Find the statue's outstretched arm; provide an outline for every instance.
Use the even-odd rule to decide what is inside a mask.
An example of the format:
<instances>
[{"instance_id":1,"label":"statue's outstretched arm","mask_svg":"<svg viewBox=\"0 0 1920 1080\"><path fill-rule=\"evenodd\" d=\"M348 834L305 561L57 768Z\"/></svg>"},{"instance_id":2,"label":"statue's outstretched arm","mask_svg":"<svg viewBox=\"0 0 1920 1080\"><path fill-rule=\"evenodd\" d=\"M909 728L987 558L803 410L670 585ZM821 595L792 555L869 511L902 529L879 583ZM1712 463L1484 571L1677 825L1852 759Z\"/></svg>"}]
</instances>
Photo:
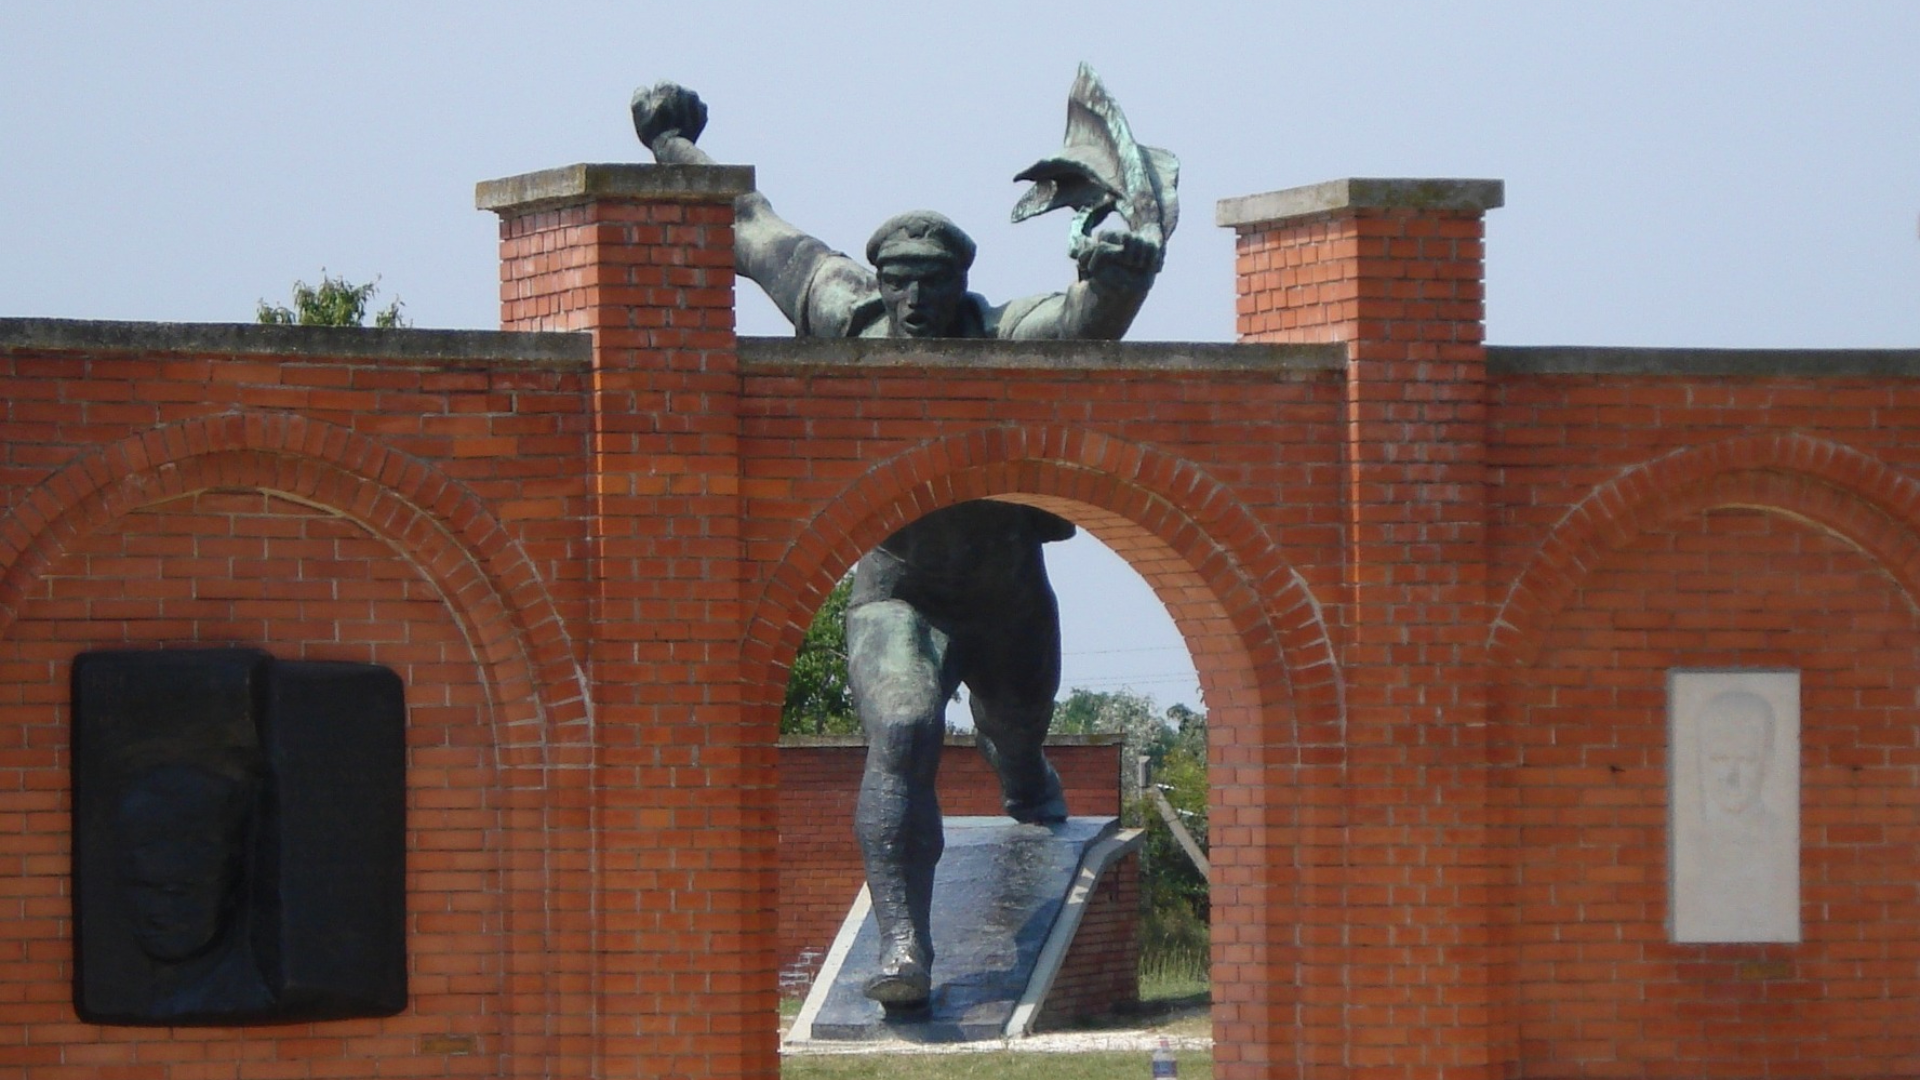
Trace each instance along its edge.
<instances>
[{"instance_id":1,"label":"statue's outstretched arm","mask_svg":"<svg viewBox=\"0 0 1920 1080\"><path fill-rule=\"evenodd\" d=\"M776 214L765 196L756 190L735 199L734 247L736 272L758 284L796 327L819 325L822 313L805 309L816 304L810 285L825 260L844 259L820 241L798 229ZM711 165L715 161L695 144L706 123L707 108L694 91L666 82L634 92L632 111L637 135L659 163Z\"/></svg>"},{"instance_id":2,"label":"statue's outstretched arm","mask_svg":"<svg viewBox=\"0 0 1920 1080\"><path fill-rule=\"evenodd\" d=\"M1063 293L1008 305L1007 320L1001 324L999 336L1017 339L1050 339L1117 340L1124 336L1144 302L1163 260L1161 245L1131 232L1113 230L1101 233L1078 257L1079 279Z\"/></svg>"}]
</instances>

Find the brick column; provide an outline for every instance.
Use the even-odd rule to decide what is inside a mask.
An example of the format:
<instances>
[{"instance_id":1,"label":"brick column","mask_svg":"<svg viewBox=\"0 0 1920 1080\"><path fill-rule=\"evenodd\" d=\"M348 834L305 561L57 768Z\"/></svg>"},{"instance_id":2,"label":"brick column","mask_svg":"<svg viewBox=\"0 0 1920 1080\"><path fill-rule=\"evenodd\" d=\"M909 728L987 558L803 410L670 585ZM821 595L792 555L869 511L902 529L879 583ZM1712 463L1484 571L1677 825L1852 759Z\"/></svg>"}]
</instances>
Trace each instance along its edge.
<instances>
[{"instance_id":1,"label":"brick column","mask_svg":"<svg viewBox=\"0 0 1920 1080\"><path fill-rule=\"evenodd\" d=\"M739 376L733 318L732 199L753 186L752 170L741 167L582 165L481 184L477 202L502 218L502 320L504 329L587 330L594 336L585 552L588 625L583 630L595 723L590 858L592 963L585 973L591 1025L584 1029L594 1076L777 1078L774 942L776 731L748 731L740 710L739 649L742 636L738 429Z\"/></svg>"},{"instance_id":2,"label":"brick column","mask_svg":"<svg viewBox=\"0 0 1920 1080\"><path fill-rule=\"evenodd\" d=\"M1350 179L1221 202L1216 220L1237 232L1238 332L1244 342L1344 342L1348 348L1345 452L1346 592L1332 604L1347 694L1347 858L1338 919L1344 923L1340 1070L1355 1079L1494 1076L1511 1051L1492 997L1491 891L1499 874L1490 839L1484 649L1488 615L1483 264L1483 215L1503 201L1499 181Z\"/></svg>"}]
</instances>

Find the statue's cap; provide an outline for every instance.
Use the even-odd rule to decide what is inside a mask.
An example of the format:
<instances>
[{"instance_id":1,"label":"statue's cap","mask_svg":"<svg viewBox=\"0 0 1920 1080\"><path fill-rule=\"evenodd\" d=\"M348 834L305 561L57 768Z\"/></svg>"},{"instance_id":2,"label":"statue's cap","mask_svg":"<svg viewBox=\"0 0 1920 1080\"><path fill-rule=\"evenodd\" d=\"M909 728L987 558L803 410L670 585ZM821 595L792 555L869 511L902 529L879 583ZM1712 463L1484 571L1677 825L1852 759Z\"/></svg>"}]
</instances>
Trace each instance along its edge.
<instances>
[{"instance_id":1,"label":"statue's cap","mask_svg":"<svg viewBox=\"0 0 1920 1080\"><path fill-rule=\"evenodd\" d=\"M977 245L954 222L937 212L918 210L897 215L883 223L868 242L866 252L868 262L877 267L886 261L902 259L936 259L950 262L961 271L968 270L974 259Z\"/></svg>"}]
</instances>

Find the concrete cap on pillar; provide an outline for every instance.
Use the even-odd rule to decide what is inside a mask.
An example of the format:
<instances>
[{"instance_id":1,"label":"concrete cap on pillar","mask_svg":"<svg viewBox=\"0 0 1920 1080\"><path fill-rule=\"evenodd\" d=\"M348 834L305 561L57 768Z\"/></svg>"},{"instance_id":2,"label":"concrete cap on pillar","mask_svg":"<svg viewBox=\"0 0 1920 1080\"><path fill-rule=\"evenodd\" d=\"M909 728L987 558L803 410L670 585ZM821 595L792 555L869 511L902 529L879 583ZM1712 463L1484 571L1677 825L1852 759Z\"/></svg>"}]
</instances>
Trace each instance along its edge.
<instances>
[{"instance_id":1,"label":"concrete cap on pillar","mask_svg":"<svg viewBox=\"0 0 1920 1080\"><path fill-rule=\"evenodd\" d=\"M1433 179L1347 178L1283 190L1220 200L1216 206L1216 225L1244 231L1291 219L1350 209L1415 209L1449 211L1482 211L1504 205L1504 182L1496 179Z\"/></svg>"},{"instance_id":2,"label":"concrete cap on pillar","mask_svg":"<svg viewBox=\"0 0 1920 1080\"><path fill-rule=\"evenodd\" d=\"M626 199L657 202L725 202L755 189L754 167L735 165L670 165L618 163L614 164L579 164L482 182L476 185L476 207L509 216L602 199Z\"/></svg>"}]
</instances>

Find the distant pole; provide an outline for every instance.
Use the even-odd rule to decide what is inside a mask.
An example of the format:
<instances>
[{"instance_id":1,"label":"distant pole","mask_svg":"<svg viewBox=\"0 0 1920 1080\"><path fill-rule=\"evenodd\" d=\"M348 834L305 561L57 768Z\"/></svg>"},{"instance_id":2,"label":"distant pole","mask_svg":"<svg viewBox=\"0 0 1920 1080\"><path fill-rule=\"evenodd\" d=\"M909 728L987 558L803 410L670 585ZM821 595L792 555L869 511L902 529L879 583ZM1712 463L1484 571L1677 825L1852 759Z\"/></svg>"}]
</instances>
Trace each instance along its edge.
<instances>
[{"instance_id":1,"label":"distant pole","mask_svg":"<svg viewBox=\"0 0 1920 1080\"><path fill-rule=\"evenodd\" d=\"M1140 791L1149 798L1157 811L1167 824L1174 837L1204 879L1211 885L1210 862L1180 818L1177 811L1156 784L1152 783L1150 757L1140 754L1137 758L1137 775Z\"/></svg>"}]
</instances>

